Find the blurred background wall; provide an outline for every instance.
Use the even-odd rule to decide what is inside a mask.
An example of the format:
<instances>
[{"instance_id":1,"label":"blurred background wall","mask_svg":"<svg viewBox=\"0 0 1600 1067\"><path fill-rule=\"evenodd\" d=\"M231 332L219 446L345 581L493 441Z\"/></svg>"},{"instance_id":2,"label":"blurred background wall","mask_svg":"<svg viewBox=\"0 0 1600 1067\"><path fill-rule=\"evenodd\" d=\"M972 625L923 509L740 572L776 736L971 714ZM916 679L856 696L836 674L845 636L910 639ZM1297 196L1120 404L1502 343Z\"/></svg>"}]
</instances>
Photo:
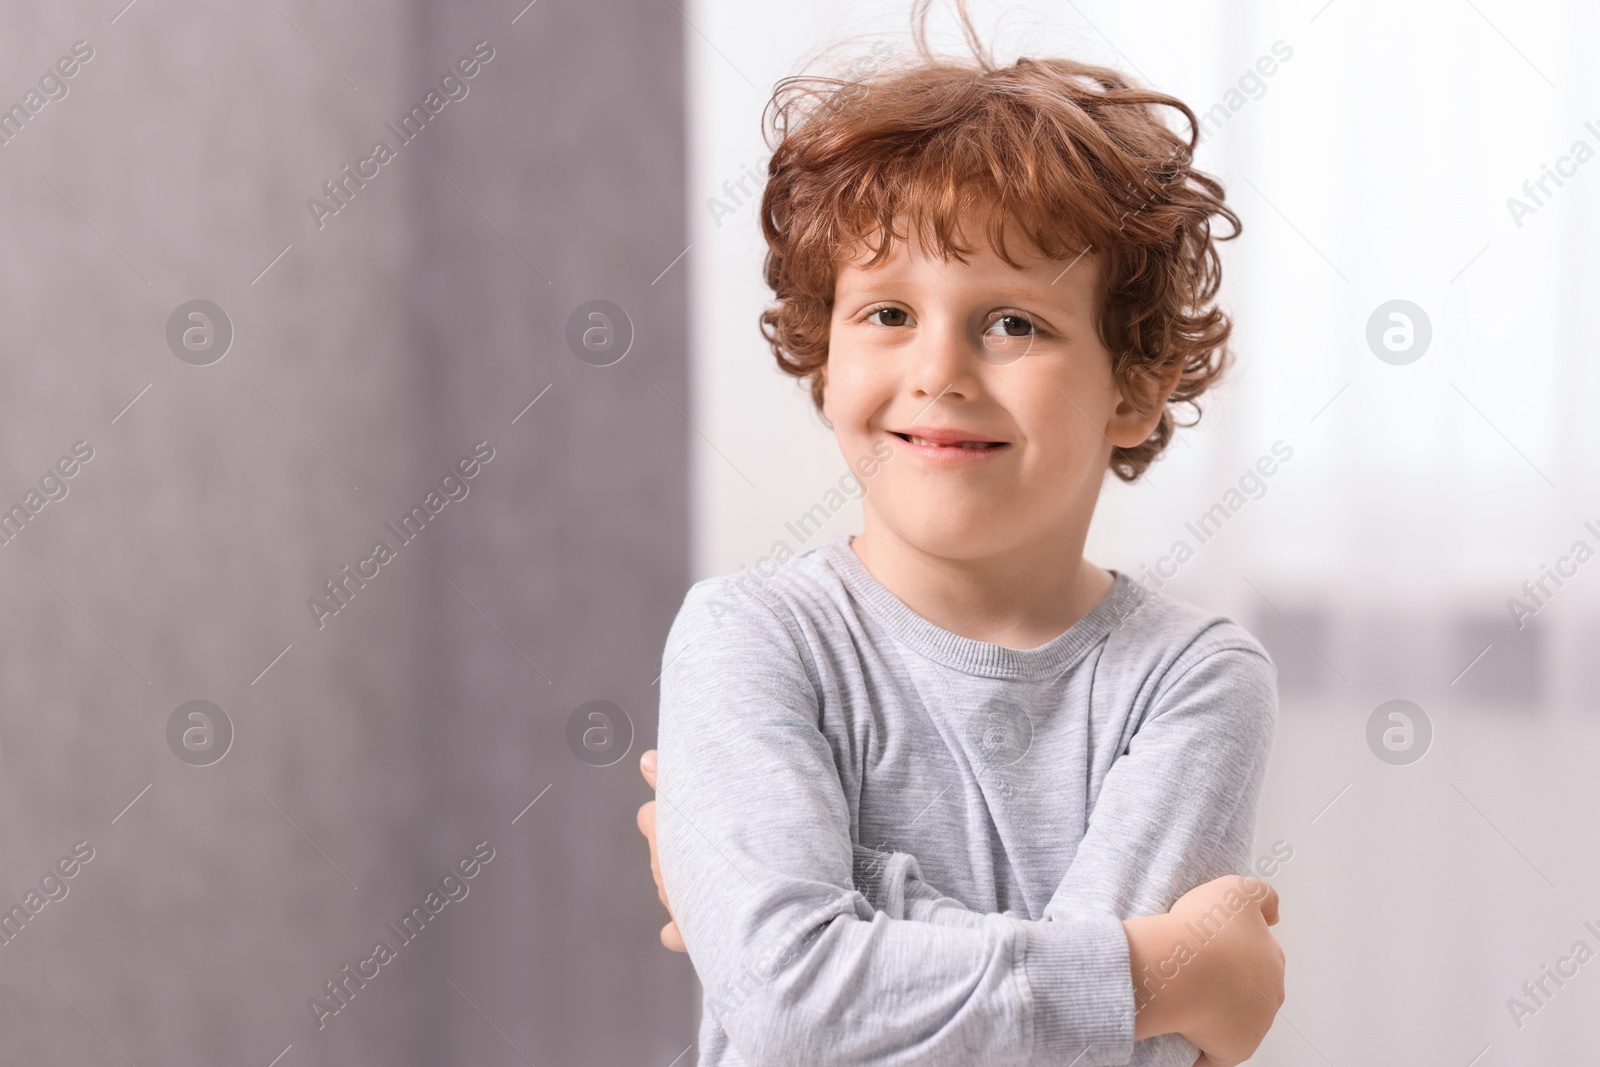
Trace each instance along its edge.
<instances>
[{"instance_id":1,"label":"blurred background wall","mask_svg":"<svg viewBox=\"0 0 1600 1067\"><path fill-rule=\"evenodd\" d=\"M971 0L976 23L1003 63L1025 54L1065 54L1119 68L1186 101L1203 119L1199 164L1222 178L1245 232L1225 249L1224 303L1236 314L1236 368L1138 486L1109 480L1090 537L1090 558L1237 618L1266 642L1279 665L1283 713L1257 839L1262 855L1278 841L1295 854L1274 878L1282 895L1289 999L1253 1063L1295 1065L1389 1062L1534 1065L1582 1060L1600 998L1600 976L1585 968L1538 1004L1521 990L1581 940L1600 951L1600 866L1595 853L1600 564L1574 548L1600 553L1600 431L1593 416L1600 369L1592 320L1600 229L1600 87L1592 57L1600 43L1600 13L1581 2L1309 0L1139 4ZM829 57L843 71L911 55L906 2L759 4L698 0L689 47L694 395L707 443L693 441L695 577L753 566L781 539L800 549L783 525L814 505L847 468L800 386L778 372L755 324L768 296L760 280L759 183L737 184L746 168L762 174L761 106L775 79L810 68L818 48L845 40ZM965 55L947 4L935 4L936 44ZM860 504L850 505L807 545L860 529ZM1245 477L1276 443L1290 455L1262 479ZM1203 542L1188 526L1212 512Z\"/></svg>"},{"instance_id":2,"label":"blurred background wall","mask_svg":"<svg viewBox=\"0 0 1600 1067\"><path fill-rule=\"evenodd\" d=\"M686 287L684 198L683 17L669 4L187 2L6 4L0 16L0 105L24 108L1 126L0 502L24 507L1 546L0 907L22 907L0 944L0 1061L9 1064L666 1064L693 1038L692 971L655 940L661 919L632 813L648 793L635 768L640 740L652 738L661 643L688 581ZM620 706L610 754L568 745L569 717L591 699ZM588 319L569 345L569 318L596 299L624 309ZM393 930L416 905L425 909L408 944ZM473 875L426 896L463 857ZM445 478L482 441L473 478Z\"/></svg>"}]
</instances>

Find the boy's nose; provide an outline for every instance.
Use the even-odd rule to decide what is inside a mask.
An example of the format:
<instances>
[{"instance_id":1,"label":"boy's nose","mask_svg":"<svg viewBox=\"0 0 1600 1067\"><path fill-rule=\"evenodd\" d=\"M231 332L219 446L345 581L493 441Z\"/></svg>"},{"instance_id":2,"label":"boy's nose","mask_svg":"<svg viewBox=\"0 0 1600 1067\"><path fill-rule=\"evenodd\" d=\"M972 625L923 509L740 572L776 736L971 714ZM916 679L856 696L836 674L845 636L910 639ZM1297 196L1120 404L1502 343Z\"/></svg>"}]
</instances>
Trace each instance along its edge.
<instances>
[{"instance_id":1,"label":"boy's nose","mask_svg":"<svg viewBox=\"0 0 1600 1067\"><path fill-rule=\"evenodd\" d=\"M976 368L981 362L977 339L970 336L958 326L951 325L926 332L917 343L910 383L914 391L931 399L952 395L972 396Z\"/></svg>"}]
</instances>

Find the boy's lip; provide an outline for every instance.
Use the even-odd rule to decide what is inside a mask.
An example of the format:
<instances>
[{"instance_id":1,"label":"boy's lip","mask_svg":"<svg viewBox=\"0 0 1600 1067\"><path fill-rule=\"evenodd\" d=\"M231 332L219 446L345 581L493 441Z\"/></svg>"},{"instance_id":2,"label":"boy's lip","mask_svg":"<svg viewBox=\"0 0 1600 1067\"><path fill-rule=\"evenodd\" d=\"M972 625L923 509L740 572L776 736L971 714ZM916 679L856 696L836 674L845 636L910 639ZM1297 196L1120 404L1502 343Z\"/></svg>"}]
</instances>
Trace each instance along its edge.
<instances>
[{"instance_id":1,"label":"boy's lip","mask_svg":"<svg viewBox=\"0 0 1600 1067\"><path fill-rule=\"evenodd\" d=\"M980 435L957 430L928 427L918 427L902 431L891 430L887 431L895 440L897 448L905 449L923 461L940 467L963 466L974 463L981 463L1003 454L1011 447L1009 442L995 441ZM959 442L977 442L988 447L959 444Z\"/></svg>"},{"instance_id":2,"label":"boy's lip","mask_svg":"<svg viewBox=\"0 0 1600 1067\"><path fill-rule=\"evenodd\" d=\"M948 446L974 442L1003 445L1007 442L994 438L953 428L946 428L927 426L915 426L897 430L891 428L888 432L904 439L911 437L919 438L938 446Z\"/></svg>"}]
</instances>

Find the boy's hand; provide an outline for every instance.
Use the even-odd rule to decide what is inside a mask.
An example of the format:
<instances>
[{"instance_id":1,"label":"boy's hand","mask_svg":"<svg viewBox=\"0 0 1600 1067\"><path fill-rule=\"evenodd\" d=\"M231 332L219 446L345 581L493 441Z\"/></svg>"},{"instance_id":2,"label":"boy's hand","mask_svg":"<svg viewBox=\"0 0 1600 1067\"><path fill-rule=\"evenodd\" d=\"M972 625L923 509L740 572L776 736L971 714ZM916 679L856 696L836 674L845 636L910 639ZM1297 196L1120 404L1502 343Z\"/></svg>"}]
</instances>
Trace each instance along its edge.
<instances>
[{"instance_id":1,"label":"boy's hand","mask_svg":"<svg viewBox=\"0 0 1600 1067\"><path fill-rule=\"evenodd\" d=\"M1284 954L1268 928L1278 922L1278 894L1270 885L1258 879L1230 875L1201 885L1183 895L1166 915L1144 917L1126 921L1138 1011L1135 1038L1178 1031L1203 1050L1195 1067L1232 1067L1252 1055L1270 1027L1284 998Z\"/></svg>"},{"instance_id":2,"label":"boy's hand","mask_svg":"<svg viewBox=\"0 0 1600 1067\"><path fill-rule=\"evenodd\" d=\"M671 909L661 877L656 847L655 828L655 812L656 802L652 800L642 805L637 814L637 826L648 842L651 870L661 902L671 916ZM675 921L670 921L661 929L660 938L663 945L672 951L687 952ZM640 762L641 773L652 789L656 788L656 773L657 753L654 749L643 752Z\"/></svg>"},{"instance_id":3,"label":"boy's hand","mask_svg":"<svg viewBox=\"0 0 1600 1067\"><path fill-rule=\"evenodd\" d=\"M1210 938L1195 948L1195 956L1181 969L1192 972L1186 980L1205 994L1184 1034L1203 1050L1203 1060L1215 1067L1230 1067L1251 1057L1270 1028L1284 999L1285 955L1268 928L1279 921L1279 899L1276 889L1261 879L1229 876L1195 887L1176 902L1169 914L1185 923L1185 933ZM1243 908L1232 910L1243 899Z\"/></svg>"}]
</instances>

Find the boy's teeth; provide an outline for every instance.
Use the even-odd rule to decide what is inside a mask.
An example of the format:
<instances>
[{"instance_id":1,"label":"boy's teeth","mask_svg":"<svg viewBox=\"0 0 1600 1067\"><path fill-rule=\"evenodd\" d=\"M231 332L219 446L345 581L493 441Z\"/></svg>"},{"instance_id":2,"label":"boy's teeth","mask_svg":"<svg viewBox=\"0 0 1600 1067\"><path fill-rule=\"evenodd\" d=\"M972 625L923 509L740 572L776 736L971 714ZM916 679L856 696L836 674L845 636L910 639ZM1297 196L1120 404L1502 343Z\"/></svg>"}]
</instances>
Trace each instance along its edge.
<instances>
[{"instance_id":1,"label":"boy's teeth","mask_svg":"<svg viewBox=\"0 0 1600 1067\"><path fill-rule=\"evenodd\" d=\"M988 442L956 442L949 445L944 445L943 447L984 448L992 446ZM909 438L912 443L920 445L937 445L940 443L914 436Z\"/></svg>"}]
</instances>

